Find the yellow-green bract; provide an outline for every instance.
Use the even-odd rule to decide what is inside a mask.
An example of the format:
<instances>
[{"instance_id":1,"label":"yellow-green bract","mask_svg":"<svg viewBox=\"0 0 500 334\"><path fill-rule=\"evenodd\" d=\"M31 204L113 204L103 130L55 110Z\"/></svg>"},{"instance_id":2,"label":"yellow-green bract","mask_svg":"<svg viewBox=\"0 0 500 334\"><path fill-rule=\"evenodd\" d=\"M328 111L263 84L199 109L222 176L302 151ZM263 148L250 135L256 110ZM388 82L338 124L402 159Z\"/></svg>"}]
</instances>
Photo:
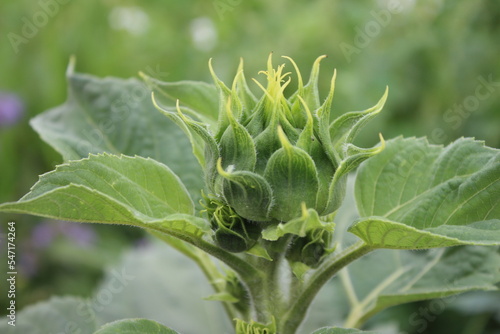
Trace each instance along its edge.
<instances>
[{"instance_id":1,"label":"yellow-green bract","mask_svg":"<svg viewBox=\"0 0 500 334\"><path fill-rule=\"evenodd\" d=\"M286 222L301 216L301 205L314 210L321 216L332 214L338 209L344 196L346 175L363 161L383 149L384 143L371 149L364 149L354 146L352 142L359 129L370 119L380 112L387 97L387 90L375 106L364 111L346 113L333 118L331 110L336 74L332 77L330 90L321 104L318 89L319 63L325 56L319 57L314 63L309 81L305 85L297 66L291 58L285 57L295 70L297 78L297 90L286 98L284 91L292 80L291 72L285 72L285 63L274 69L271 55L268 60L266 71L260 71L267 79L267 87L254 80L263 93L259 99L251 92L246 82L241 61L238 72L230 89L215 75L210 62L210 70L219 93L219 104L218 121L211 124L201 122L207 116L191 108L187 111L181 108L182 101L178 101L176 110L160 107L155 100L155 105L175 121L189 136L204 170L207 188L212 196L228 205L243 219L258 222ZM199 141L204 143L203 157L200 157Z\"/></svg>"}]
</instances>

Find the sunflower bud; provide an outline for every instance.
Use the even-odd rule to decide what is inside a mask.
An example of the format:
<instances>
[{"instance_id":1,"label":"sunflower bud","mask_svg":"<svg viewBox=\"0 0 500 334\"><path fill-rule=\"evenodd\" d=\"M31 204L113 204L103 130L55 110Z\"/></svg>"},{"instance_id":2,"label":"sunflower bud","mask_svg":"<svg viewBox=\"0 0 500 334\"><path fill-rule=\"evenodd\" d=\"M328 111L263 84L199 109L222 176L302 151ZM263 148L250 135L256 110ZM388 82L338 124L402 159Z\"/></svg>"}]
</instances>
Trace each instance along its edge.
<instances>
[{"instance_id":1,"label":"sunflower bud","mask_svg":"<svg viewBox=\"0 0 500 334\"><path fill-rule=\"evenodd\" d=\"M266 70L258 73L264 75L266 82L265 86L253 79L264 94L257 99L247 86L242 63L230 89L215 75L210 62L210 70L219 94L219 109L217 122L200 122L207 119L207 112L193 110L192 106L183 110L178 102L176 111L160 108L187 132L193 145L193 149L204 169L206 186L212 196L218 203L216 209L211 210L216 227L216 241L236 251L248 248L254 240L250 237L255 224L265 225L285 223L301 216L301 206L314 210L320 217L335 213L343 200L347 173L355 168L364 160L382 150L383 144L375 148L365 149L354 146L352 142L359 129L370 119L380 112L387 96L387 90L377 105L364 111L343 114L331 121L331 108L334 91L336 72L332 76L330 89L324 101L320 102L318 87L319 65L324 56L318 58L314 63L309 80L305 85L297 66L291 58L286 57L296 72L297 90L289 96L285 96L285 90L292 80L291 72L284 72L285 63L274 69L270 54ZM316 262L317 253L312 244L307 243L305 251L311 253L312 262Z\"/></svg>"},{"instance_id":2,"label":"sunflower bud","mask_svg":"<svg viewBox=\"0 0 500 334\"><path fill-rule=\"evenodd\" d=\"M326 255L331 251L329 248L331 240L331 233L329 233L323 229L316 229L307 234L305 237L296 238L292 244L286 255L287 259L292 262L301 262L312 268L318 267L321 263L325 255Z\"/></svg>"},{"instance_id":3,"label":"sunflower bud","mask_svg":"<svg viewBox=\"0 0 500 334\"><path fill-rule=\"evenodd\" d=\"M231 252L242 252L251 249L260 237L261 229L255 222L248 221L240 216L230 207L218 201L205 196L204 195L205 201L204 206L209 218L212 228L215 231L214 238L219 247Z\"/></svg>"}]
</instances>

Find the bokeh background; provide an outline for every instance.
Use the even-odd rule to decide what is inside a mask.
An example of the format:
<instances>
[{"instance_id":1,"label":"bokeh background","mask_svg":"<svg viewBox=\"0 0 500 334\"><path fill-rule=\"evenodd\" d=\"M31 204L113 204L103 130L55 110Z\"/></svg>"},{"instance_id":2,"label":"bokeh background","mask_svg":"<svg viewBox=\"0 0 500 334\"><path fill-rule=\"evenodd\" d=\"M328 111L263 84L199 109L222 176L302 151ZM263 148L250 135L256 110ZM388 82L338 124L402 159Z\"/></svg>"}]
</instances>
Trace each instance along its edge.
<instances>
[{"instance_id":1,"label":"bokeh background","mask_svg":"<svg viewBox=\"0 0 500 334\"><path fill-rule=\"evenodd\" d=\"M500 2L496 0L361 0L357 1L311 0L182 0L119 1L115 0L1 0L0 9L0 202L18 200L36 180L38 175L49 171L62 160L29 126L29 119L43 111L63 103L66 97L65 71L71 54L77 58L76 71L100 76L132 77L141 71L165 81L190 80L211 81L206 62L212 57L219 77L228 82L234 74L240 57L244 58L247 77L257 77L271 51L277 64L281 55L292 56L301 69L309 69L316 57L325 54L329 57L322 62L321 86L325 95L334 68L338 73L334 107L337 113L366 109L379 99L387 84L390 89L389 98L382 114L366 128L358 140L361 145L374 145L378 140L378 131L388 138L399 136L427 136L433 144L446 144L461 136L474 137L493 147L500 147ZM89 295L102 278L103 268L118 261L124 250L148 242L143 233L137 229L67 224L17 215L1 215L2 229L8 220L17 221L18 291L18 306L22 307L57 294ZM489 309L477 314L467 314L467 310L450 308L436 319L427 330L438 332L452 319L464 334L493 333L500 322L499 315ZM401 319L401 326L409 333L416 333L418 328L408 324L408 315L425 302L405 307L390 315ZM5 295L2 289L0 313L4 313Z\"/></svg>"}]
</instances>

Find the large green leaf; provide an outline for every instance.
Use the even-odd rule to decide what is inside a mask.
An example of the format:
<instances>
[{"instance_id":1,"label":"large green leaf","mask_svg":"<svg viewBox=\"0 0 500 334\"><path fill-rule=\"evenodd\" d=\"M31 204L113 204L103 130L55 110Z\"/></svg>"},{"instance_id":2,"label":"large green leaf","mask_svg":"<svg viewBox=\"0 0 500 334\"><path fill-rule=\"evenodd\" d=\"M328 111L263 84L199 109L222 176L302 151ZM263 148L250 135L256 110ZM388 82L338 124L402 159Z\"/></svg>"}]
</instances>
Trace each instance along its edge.
<instances>
[{"instance_id":1,"label":"large green leaf","mask_svg":"<svg viewBox=\"0 0 500 334\"><path fill-rule=\"evenodd\" d=\"M17 202L0 204L0 211L18 213L25 213L58 219L83 222L124 224L159 229L166 232L173 232L198 238L203 232L210 230L207 222L200 218L193 217L194 207L187 191L177 176L167 167L153 160L140 157L114 156L105 153L58 166L55 171L42 175L31 191Z\"/></svg>"},{"instance_id":2,"label":"large green leaf","mask_svg":"<svg viewBox=\"0 0 500 334\"><path fill-rule=\"evenodd\" d=\"M366 162L359 169L356 184L356 200L362 218L351 227L350 231L374 247L387 248L413 249L460 245L500 245L500 152L496 149L485 147L483 143L465 138L459 139L445 148L428 144L425 139L408 139L398 138L388 142L384 151Z\"/></svg>"},{"instance_id":3,"label":"large green leaf","mask_svg":"<svg viewBox=\"0 0 500 334\"><path fill-rule=\"evenodd\" d=\"M62 155L65 161L88 157L89 152L95 154L105 152L115 154L136 155L152 158L169 166L181 179L196 200L203 186L203 182L201 170L191 153L191 145L181 130L153 106L150 91L143 83L135 79L101 78L72 72L71 67L68 72L68 99L64 104L43 113L31 120L31 124L41 137Z\"/></svg>"},{"instance_id":4,"label":"large green leaf","mask_svg":"<svg viewBox=\"0 0 500 334\"><path fill-rule=\"evenodd\" d=\"M435 249L419 252L403 250L377 250L357 260L342 271L325 286L311 307L308 318L301 328L305 332L321 326L335 326L357 327L375 314L391 306L421 300L439 298L434 304L438 303L439 309L453 305L454 295L468 291L485 290L489 291L497 289L496 284L500 283L500 252L498 247L463 246L444 249ZM348 181L346 200L335 217L336 228L335 239L339 244L338 248L344 248L356 241L356 237L345 232L350 223L358 217L352 191L353 180Z\"/></svg>"},{"instance_id":5,"label":"large green leaf","mask_svg":"<svg viewBox=\"0 0 500 334\"><path fill-rule=\"evenodd\" d=\"M93 334L141 334L145 333L152 334L180 334L173 330L168 328L161 324L155 321L144 319L124 319L107 324L102 327L97 331Z\"/></svg>"},{"instance_id":6,"label":"large green leaf","mask_svg":"<svg viewBox=\"0 0 500 334\"><path fill-rule=\"evenodd\" d=\"M385 250L379 250L359 260L348 268L343 279L352 281L354 294L359 298L359 302L352 307L348 321L350 326L356 326L382 310L392 306L415 301L438 298L444 298L468 291L481 290L497 290L496 284L500 281L500 253L497 247L493 248L478 246L462 246L450 248L431 250L421 254L407 251ZM442 307L448 303L445 299Z\"/></svg>"},{"instance_id":7,"label":"large green leaf","mask_svg":"<svg viewBox=\"0 0 500 334\"><path fill-rule=\"evenodd\" d=\"M97 329L95 315L94 311L84 299L73 297L54 297L49 300L32 305L22 310L17 312L15 326L8 324L8 317L3 317L0 321L0 332L3 334L39 334L56 333L79 334L92 334Z\"/></svg>"}]
</instances>

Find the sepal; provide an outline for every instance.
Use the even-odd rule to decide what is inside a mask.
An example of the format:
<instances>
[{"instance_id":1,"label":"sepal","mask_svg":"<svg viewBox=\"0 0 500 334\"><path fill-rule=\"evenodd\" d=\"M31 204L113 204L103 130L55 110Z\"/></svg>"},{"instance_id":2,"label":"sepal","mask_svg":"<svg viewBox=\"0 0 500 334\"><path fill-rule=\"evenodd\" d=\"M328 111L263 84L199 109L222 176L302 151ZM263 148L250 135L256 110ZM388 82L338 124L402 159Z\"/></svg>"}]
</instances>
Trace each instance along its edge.
<instances>
[{"instance_id":1,"label":"sepal","mask_svg":"<svg viewBox=\"0 0 500 334\"><path fill-rule=\"evenodd\" d=\"M205 203L203 203L206 212L208 216L213 230L215 231L214 236L215 242L222 248L230 252L237 253L249 250L254 246L260 237L261 232L261 228L257 223L246 220L240 216L230 207L218 200L205 196Z\"/></svg>"},{"instance_id":2,"label":"sepal","mask_svg":"<svg viewBox=\"0 0 500 334\"><path fill-rule=\"evenodd\" d=\"M197 159L201 167L205 169L205 176L208 184L212 184L215 175L216 159L217 159L219 150L216 142L210 133L207 125L203 123L194 120L189 117L184 115L179 105L179 101L177 101L176 107L176 111L160 106L156 100L153 92L152 94L152 98L154 106L168 117L182 129L188 137L192 145L193 153Z\"/></svg>"},{"instance_id":3,"label":"sepal","mask_svg":"<svg viewBox=\"0 0 500 334\"><path fill-rule=\"evenodd\" d=\"M366 123L380 113L387 99L388 93L388 86L383 95L376 105L363 111L357 112L349 112L335 119L331 124L329 130L331 143L333 146L334 150L340 153L343 160L346 156L346 144L352 143L357 134Z\"/></svg>"},{"instance_id":4,"label":"sepal","mask_svg":"<svg viewBox=\"0 0 500 334\"><path fill-rule=\"evenodd\" d=\"M288 221L300 215L301 202L305 202L307 207L315 207L319 184L317 171L314 162L307 152L297 147L291 145L280 126L278 132L282 147L273 154L269 160L264 173L264 177L269 183L272 189L275 203L271 211L271 217L284 222Z\"/></svg>"},{"instance_id":5,"label":"sepal","mask_svg":"<svg viewBox=\"0 0 500 334\"><path fill-rule=\"evenodd\" d=\"M225 199L231 207L235 210L237 214L249 220L257 221L261 222L270 220L269 215L270 211L273 206L273 193L270 185L261 175L246 171L232 171L232 165L226 171L222 167L220 158L218 161L218 174L223 178L222 183L222 193Z\"/></svg>"},{"instance_id":6,"label":"sepal","mask_svg":"<svg viewBox=\"0 0 500 334\"><path fill-rule=\"evenodd\" d=\"M385 147L385 142L381 134L379 134L381 144L369 149L360 148L350 144L346 150L346 158L341 163L337 170L330 184L328 206L323 214L334 212L340 207L344 198L348 173L358 167L362 162L375 155L383 151Z\"/></svg>"},{"instance_id":7,"label":"sepal","mask_svg":"<svg viewBox=\"0 0 500 334\"><path fill-rule=\"evenodd\" d=\"M317 268L322 262L327 255L334 251L334 248L330 248L332 233L322 228L318 228L310 231L303 237L299 237L294 240L287 252L286 257L291 263L300 262L311 268Z\"/></svg>"},{"instance_id":8,"label":"sepal","mask_svg":"<svg viewBox=\"0 0 500 334\"><path fill-rule=\"evenodd\" d=\"M226 112L228 120L230 124L226 129L220 140L219 147L220 145L220 155L225 158L222 163L223 168L227 168L230 164L237 170L244 170L253 171L256 163L256 149L252 138L248 132L235 118L231 109L231 100L229 99L226 105Z\"/></svg>"},{"instance_id":9,"label":"sepal","mask_svg":"<svg viewBox=\"0 0 500 334\"><path fill-rule=\"evenodd\" d=\"M271 241L277 240L286 234L292 234L301 237L305 237L310 232L314 230L323 230L333 234L335 224L332 222L325 222L321 220L317 212L313 209L307 209L305 203L301 203L302 215L298 218L293 219L285 223L280 223L276 225L271 225L262 231L262 235L263 239Z\"/></svg>"}]
</instances>

